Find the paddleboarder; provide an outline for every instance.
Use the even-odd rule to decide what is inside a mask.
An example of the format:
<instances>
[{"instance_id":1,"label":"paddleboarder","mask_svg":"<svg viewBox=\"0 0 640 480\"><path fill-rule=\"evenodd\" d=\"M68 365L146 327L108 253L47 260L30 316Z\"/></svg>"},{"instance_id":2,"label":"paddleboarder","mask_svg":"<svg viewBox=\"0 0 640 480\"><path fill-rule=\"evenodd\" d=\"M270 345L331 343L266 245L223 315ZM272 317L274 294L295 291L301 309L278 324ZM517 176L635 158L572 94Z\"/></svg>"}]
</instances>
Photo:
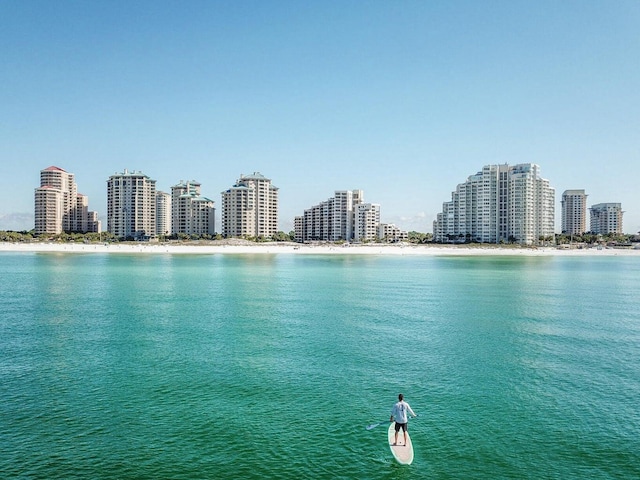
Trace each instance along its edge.
<instances>
[{"instance_id":1,"label":"paddleboarder","mask_svg":"<svg viewBox=\"0 0 640 480\"><path fill-rule=\"evenodd\" d=\"M398 402L393 407L391 413L390 422L395 421L395 440L393 445L397 445L399 431L402 429L404 434L404 444L406 447L407 441L407 427L408 419L407 414L410 413L414 417L418 416L413 411L408 403L404 401L403 393L398 394Z\"/></svg>"}]
</instances>

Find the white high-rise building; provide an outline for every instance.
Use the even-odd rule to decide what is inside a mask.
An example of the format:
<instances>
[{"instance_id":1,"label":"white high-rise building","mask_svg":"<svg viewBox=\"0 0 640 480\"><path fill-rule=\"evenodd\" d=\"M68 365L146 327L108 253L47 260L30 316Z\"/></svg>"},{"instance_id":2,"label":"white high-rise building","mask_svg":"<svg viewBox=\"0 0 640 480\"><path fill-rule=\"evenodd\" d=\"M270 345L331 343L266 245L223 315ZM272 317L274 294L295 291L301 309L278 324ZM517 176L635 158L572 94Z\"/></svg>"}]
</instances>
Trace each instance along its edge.
<instances>
[{"instance_id":1,"label":"white high-rise building","mask_svg":"<svg viewBox=\"0 0 640 480\"><path fill-rule=\"evenodd\" d=\"M357 241L374 240L378 238L378 229L380 222L380 206L376 204L365 204L363 190L336 190L334 196L304 211L303 215L296 218L294 223L296 241L302 242L309 241Z\"/></svg>"},{"instance_id":2,"label":"white high-rise building","mask_svg":"<svg viewBox=\"0 0 640 480\"><path fill-rule=\"evenodd\" d=\"M158 235L171 235L171 225L172 209L171 196L169 193L161 191L156 191L156 231Z\"/></svg>"},{"instance_id":3,"label":"white high-rise building","mask_svg":"<svg viewBox=\"0 0 640 480\"><path fill-rule=\"evenodd\" d=\"M35 189L35 234L58 234L64 232L100 232L100 227L96 213L88 211L88 197L78 193L74 175L56 166L52 166L40 171L40 187Z\"/></svg>"},{"instance_id":4,"label":"white high-rise building","mask_svg":"<svg viewBox=\"0 0 640 480\"><path fill-rule=\"evenodd\" d=\"M378 230L380 223L380 205L369 203L359 203L356 207L354 226L354 241L358 242L369 241L373 241L378 239Z\"/></svg>"},{"instance_id":5,"label":"white high-rise building","mask_svg":"<svg viewBox=\"0 0 640 480\"><path fill-rule=\"evenodd\" d=\"M341 190L335 192L334 197L327 200L329 207L328 230L326 239L330 241L347 240L353 239L355 234L354 230L355 226L355 210L359 204L363 201L363 190Z\"/></svg>"},{"instance_id":6,"label":"white high-rise building","mask_svg":"<svg viewBox=\"0 0 640 480\"><path fill-rule=\"evenodd\" d=\"M586 215L587 211L586 202L587 196L584 189L580 190L567 190L563 192L561 203L561 230L563 234L570 235L582 235L586 230Z\"/></svg>"},{"instance_id":7,"label":"white high-rise building","mask_svg":"<svg viewBox=\"0 0 640 480\"><path fill-rule=\"evenodd\" d=\"M201 184L193 180L185 182L181 180L179 184L172 187L171 200L171 230L172 234L184 233L190 235L215 235L215 210L214 201L202 196L201 193Z\"/></svg>"},{"instance_id":8,"label":"white high-rise building","mask_svg":"<svg viewBox=\"0 0 640 480\"><path fill-rule=\"evenodd\" d=\"M594 234L622 234L623 232L622 220L623 214L621 203L601 203L592 206L590 209L590 231Z\"/></svg>"},{"instance_id":9,"label":"white high-rise building","mask_svg":"<svg viewBox=\"0 0 640 480\"><path fill-rule=\"evenodd\" d=\"M552 236L554 228L554 190L546 179L540 177L538 164L521 164L513 166L506 165L487 165L480 172L469 177L466 182L457 186L456 191L452 193L452 201L443 203L443 209L434 222L434 240L440 242L460 242L471 241L487 243L514 242L525 244L533 244L538 242L540 238Z\"/></svg>"},{"instance_id":10,"label":"white high-rise building","mask_svg":"<svg viewBox=\"0 0 640 480\"><path fill-rule=\"evenodd\" d=\"M147 239L156 236L156 181L139 171L130 172L126 169L121 173L117 173L109 177L107 184L107 199L108 231L119 238L126 239L132 238L138 240Z\"/></svg>"},{"instance_id":11,"label":"white high-rise building","mask_svg":"<svg viewBox=\"0 0 640 480\"><path fill-rule=\"evenodd\" d=\"M271 184L271 180L256 171L252 175L245 176L241 175L234 186L222 192L222 204L221 225L222 235L226 237L261 237L270 238L278 232L278 188Z\"/></svg>"}]
</instances>

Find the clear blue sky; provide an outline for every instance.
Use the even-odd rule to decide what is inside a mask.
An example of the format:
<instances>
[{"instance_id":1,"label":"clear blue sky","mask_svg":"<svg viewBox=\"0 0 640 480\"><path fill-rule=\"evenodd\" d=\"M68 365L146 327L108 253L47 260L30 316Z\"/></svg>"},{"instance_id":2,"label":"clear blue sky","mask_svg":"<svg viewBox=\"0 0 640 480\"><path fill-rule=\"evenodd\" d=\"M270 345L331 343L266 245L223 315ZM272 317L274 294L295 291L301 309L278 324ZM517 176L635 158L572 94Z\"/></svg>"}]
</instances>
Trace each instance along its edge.
<instances>
[{"instance_id":1,"label":"clear blue sky","mask_svg":"<svg viewBox=\"0 0 640 480\"><path fill-rule=\"evenodd\" d=\"M409 230L432 232L432 222L457 185L488 163L537 163L556 191L556 221L559 231L561 193L567 189L586 189L589 205L605 202L622 202L625 233L640 231L640 1L282 1L61 1L0 0L0 156L3 168L0 184L0 229L33 229L33 197L41 169L55 165L75 174L80 192L88 196L91 209L106 217L106 180L117 171L140 170L156 180L158 189L167 191L181 179L201 181L203 193L220 205L220 192L232 185L240 175L259 171L280 187L280 227L290 231L293 217L342 189L363 189L366 201L381 204L382 220Z\"/></svg>"}]
</instances>

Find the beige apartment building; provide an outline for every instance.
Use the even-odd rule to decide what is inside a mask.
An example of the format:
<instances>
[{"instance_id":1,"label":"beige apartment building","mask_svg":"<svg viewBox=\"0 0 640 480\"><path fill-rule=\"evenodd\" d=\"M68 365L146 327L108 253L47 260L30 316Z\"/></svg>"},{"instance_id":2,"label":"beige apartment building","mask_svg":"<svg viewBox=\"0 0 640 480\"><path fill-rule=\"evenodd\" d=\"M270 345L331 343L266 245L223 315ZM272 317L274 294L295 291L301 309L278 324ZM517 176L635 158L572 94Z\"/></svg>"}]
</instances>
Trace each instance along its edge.
<instances>
[{"instance_id":1,"label":"beige apartment building","mask_svg":"<svg viewBox=\"0 0 640 480\"><path fill-rule=\"evenodd\" d=\"M156 191L156 231L157 235L171 235L171 225L172 211L171 194L161 191Z\"/></svg>"},{"instance_id":2,"label":"beige apartment building","mask_svg":"<svg viewBox=\"0 0 640 480\"><path fill-rule=\"evenodd\" d=\"M221 232L224 237L261 237L269 238L276 234L278 230L278 188L273 185L270 179L255 171L252 175L242 175L232 187L222 192Z\"/></svg>"},{"instance_id":3,"label":"beige apartment building","mask_svg":"<svg viewBox=\"0 0 640 480\"><path fill-rule=\"evenodd\" d=\"M580 190L567 190L563 192L561 202L561 230L563 234L570 235L581 235L586 232L587 196L584 189Z\"/></svg>"},{"instance_id":4,"label":"beige apartment building","mask_svg":"<svg viewBox=\"0 0 640 480\"><path fill-rule=\"evenodd\" d=\"M601 203L592 206L590 209L590 229L591 233L604 235L607 234L623 234L623 224L622 226L623 213L621 203Z\"/></svg>"},{"instance_id":5,"label":"beige apartment building","mask_svg":"<svg viewBox=\"0 0 640 480\"><path fill-rule=\"evenodd\" d=\"M139 171L130 172L126 169L121 173L117 173L109 177L107 184L107 211L108 231L117 237L123 239L145 240L156 236L156 181Z\"/></svg>"},{"instance_id":6,"label":"beige apartment building","mask_svg":"<svg viewBox=\"0 0 640 480\"><path fill-rule=\"evenodd\" d=\"M78 193L74 175L54 165L40 171L40 187L35 189L34 231L36 235L49 234L58 234L64 232L76 232L83 233L100 231L100 223L97 219L97 213L88 210L88 197Z\"/></svg>"},{"instance_id":7,"label":"beige apartment building","mask_svg":"<svg viewBox=\"0 0 640 480\"><path fill-rule=\"evenodd\" d=\"M201 184L192 179L191 181L181 181L172 187L171 200L171 230L172 234L176 234L181 233L191 235L215 235L215 202L201 195Z\"/></svg>"}]
</instances>

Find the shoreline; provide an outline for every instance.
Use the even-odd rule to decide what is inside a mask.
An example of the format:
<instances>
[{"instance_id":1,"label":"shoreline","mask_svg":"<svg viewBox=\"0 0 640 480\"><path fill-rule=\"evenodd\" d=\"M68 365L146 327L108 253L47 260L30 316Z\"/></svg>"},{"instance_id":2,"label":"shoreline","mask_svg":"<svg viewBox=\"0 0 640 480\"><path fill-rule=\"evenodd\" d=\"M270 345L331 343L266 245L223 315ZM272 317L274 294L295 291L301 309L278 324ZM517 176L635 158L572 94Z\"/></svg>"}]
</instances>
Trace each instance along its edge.
<instances>
[{"instance_id":1,"label":"shoreline","mask_svg":"<svg viewBox=\"0 0 640 480\"><path fill-rule=\"evenodd\" d=\"M87 244L65 243L22 243L0 242L0 252L51 253L86 253L151 254L198 254L202 255L223 254L271 254L318 255L405 255L442 256L640 256L640 248L616 248L560 249L553 247L519 247L509 246L425 245L403 244L331 245L295 244L287 243L251 244L204 244L142 243Z\"/></svg>"}]
</instances>

